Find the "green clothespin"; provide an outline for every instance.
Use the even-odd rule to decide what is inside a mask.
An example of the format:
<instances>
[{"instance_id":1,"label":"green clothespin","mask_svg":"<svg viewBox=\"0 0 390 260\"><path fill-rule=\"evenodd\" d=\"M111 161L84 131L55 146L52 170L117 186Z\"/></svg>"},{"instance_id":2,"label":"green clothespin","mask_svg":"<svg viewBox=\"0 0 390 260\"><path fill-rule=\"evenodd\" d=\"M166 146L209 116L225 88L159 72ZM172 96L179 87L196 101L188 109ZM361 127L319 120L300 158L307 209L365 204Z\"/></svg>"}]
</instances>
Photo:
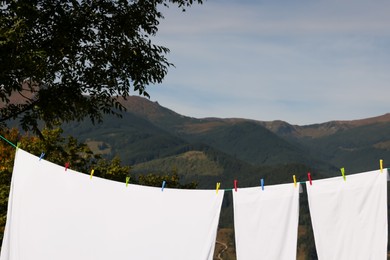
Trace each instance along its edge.
<instances>
[{"instance_id":1,"label":"green clothespin","mask_svg":"<svg viewBox=\"0 0 390 260\"><path fill-rule=\"evenodd\" d=\"M346 181L345 171L344 167L340 169L341 171L341 173L343 177L344 181Z\"/></svg>"},{"instance_id":2,"label":"green clothespin","mask_svg":"<svg viewBox=\"0 0 390 260\"><path fill-rule=\"evenodd\" d=\"M126 177L126 187L128 187L128 184L130 180L130 177Z\"/></svg>"}]
</instances>

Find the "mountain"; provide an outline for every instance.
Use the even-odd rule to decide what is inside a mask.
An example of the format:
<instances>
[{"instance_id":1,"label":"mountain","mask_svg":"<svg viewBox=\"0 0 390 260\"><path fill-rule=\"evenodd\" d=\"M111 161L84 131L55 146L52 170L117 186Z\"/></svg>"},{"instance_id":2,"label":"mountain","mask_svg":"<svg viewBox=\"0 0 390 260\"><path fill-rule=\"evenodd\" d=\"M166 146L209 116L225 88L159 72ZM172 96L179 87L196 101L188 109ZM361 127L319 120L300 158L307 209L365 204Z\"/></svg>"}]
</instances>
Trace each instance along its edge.
<instances>
[{"instance_id":1,"label":"mountain","mask_svg":"<svg viewBox=\"0 0 390 260\"><path fill-rule=\"evenodd\" d=\"M292 125L283 121L260 121L238 118L196 118L184 116L147 99L136 96L119 99L127 110L122 113L122 118L111 116L105 116L102 123L94 125L87 121L63 125L65 134L70 134L87 143L96 152L101 153L109 158L119 155L124 164L131 165L133 173L168 172L174 169L186 180L197 180L201 187L211 188L217 181L232 182L233 179L239 179L241 184L258 185L259 178L265 178L266 183L290 182L294 173L301 179L305 177L307 171L311 171L313 178L339 175L339 167L345 167L349 174L378 168L380 159L390 158L390 114L372 118L350 121L334 121L304 126Z\"/></svg>"}]
</instances>

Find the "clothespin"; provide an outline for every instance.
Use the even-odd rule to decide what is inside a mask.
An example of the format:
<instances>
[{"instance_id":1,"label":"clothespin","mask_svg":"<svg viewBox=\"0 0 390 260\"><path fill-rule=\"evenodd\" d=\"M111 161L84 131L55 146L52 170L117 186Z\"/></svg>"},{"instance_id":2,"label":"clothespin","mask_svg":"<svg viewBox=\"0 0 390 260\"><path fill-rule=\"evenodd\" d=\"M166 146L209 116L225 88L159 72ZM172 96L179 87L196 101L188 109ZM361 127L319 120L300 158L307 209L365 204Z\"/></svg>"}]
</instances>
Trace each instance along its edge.
<instances>
[{"instance_id":1,"label":"clothespin","mask_svg":"<svg viewBox=\"0 0 390 260\"><path fill-rule=\"evenodd\" d=\"M45 156L45 153L43 151L40 156L39 161Z\"/></svg>"},{"instance_id":2,"label":"clothespin","mask_svg":"<svg viewBox=\"0 0 390 260\"><path fill-rule=\"evenodd\" d=\"M166 183L165 179L162 184L162 188L161 191L163 191L165 187Z\"/></svg>"},{"instance_id":3,"label":"clothespin","mask_svg":"<svg viewBox=\"0 0 390 260\"><path fill-rule=\"evenodd\" d=\"M90 179L92 179L94 173L94 169L92 169L90 175Z\"/></svg>"},{"instance_id":4,"label":"clothespin","mask_svg":"<svg viewBox=\"0 0 390 260\"><path fill-rule=\"evenodd\" d=\"M19 148L21 143L19 142L17 142L16 149L18 149Z\"/></svg>"},{"instance_id":5,"label":"clothespin","mask_svg":"<svg viewBox=\"0 0 390 260\"><path fill-rule=\"evenodd\" d=\"M264 190L264 179L262 177L261 181L261 185L263 192Z\"/></svg>"},{"instance_id":6,"label":"clothespin","mask_svg":"<svg viewBox=\"0 0 390 260\"><path fill-rule=\"evenodd\" d=\"M234 189L236 193L237 191L237 180L234 180Z\"/></svg>"},{"instance_id":7,"label":"clothespin","mask_svg":"<svg viewBox=\"0 0 390 260\"><path fill-rule=\"evenodd\" d=\"M383 170L383 159L380 159L380 171L382 174Z\"/></svg>"},{"instance_id":8,"label":"clothespin","mask_svg":"<svg viewBox=\"0 0 390 260\"><path fill-rule=\"evenodd\" d=\"M67 162L65 164L65 170L66 172L69 167L69 164L71 163Z\"/></svg>"},{"instance_id":9,"label":"clothespin","mask_svg":"<svg viewBox=\"0 0 390 260\"><path fill-rule=\"evenodd\" d=\"M220 182L217 182L216 185L216 193L217 195L220 187Z\"/></svg>"},{"instance_id":10,"label":"clothespin","mask_svg":"<svg viewBox=\"0 0 390 260\"><path fill-rule=\"evenodd\" d=\"M296 176L294 175L293 175L294 187L298 187L297 186Z\"/></svg>"},{"instance_id":11,"label":"clothespin","mask_svg":"<svg viewBox=\"0 0 390 260\"><path fill-rule=\"evenodd\" d=\"M126 178L126 187L128 187L128 184L130 180L130 177L128 175Z\"/></svg>"},{"instance_id":12,"label":"clothespin","mask_svg":"<svg viewBox=\"0 0 390 260\"><path fill-rule=\"evenodd\" d=\"M308 172L308 177L310 184L311 186L312 184L312 180L310 172Z\"/></svg>"},{"instance_id":13,"label":"clothespin","mask_svg":"<svg viewBox=\"0 0 390 260\"><path fill-rule=\"evenodd\" d=\"M344 180L345 181L346 181L345 170L344 166L343 168L340 168L342 176Z\"/></svg>"}]
</instances>

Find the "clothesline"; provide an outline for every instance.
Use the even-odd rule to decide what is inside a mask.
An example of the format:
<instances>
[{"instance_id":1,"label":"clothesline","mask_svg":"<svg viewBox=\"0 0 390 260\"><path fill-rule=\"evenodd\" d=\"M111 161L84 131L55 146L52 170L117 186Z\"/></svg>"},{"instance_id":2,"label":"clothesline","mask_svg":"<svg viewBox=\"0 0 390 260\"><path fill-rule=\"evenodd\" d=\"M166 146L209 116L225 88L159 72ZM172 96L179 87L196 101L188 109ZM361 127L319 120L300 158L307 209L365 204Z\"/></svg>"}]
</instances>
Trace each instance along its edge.
<instances>
[{"instance_id":1,"label":"clothesline","mask_svg":"<svg viewBox=\"0 0 390 260\"><path fill-rule=\"evenodd\" d=\"M229 191L227 192L232 191L234 190L237 191L238 187L236 186L237 184L236 179L234 183L236 187L232 188L224 189L219 189L218 184L217 185L217 192L218 190ZM1 140L2 139L15 148L18 149L19 142L18 145L13 144L13 143L1 135L0 136ZM390 172L390 168L383 168L383 160L380 160L380 170L384 170L386 169ZM298 184L306 184L306 182L304 181L295 182L295 175L294 176L294 183L293 183L295 186L295 183ZM311 181L310 172L308 175L310 181L310 185L311 185ZM264 191L264 183L262 180L262 187ZM40 157L40 160L44 155L44 153L42 153ZM163 183L163 187L161 188L164 188L165 184L165 180ZM344 180L346 180L345 177L344 172L343 174ZM388 181L390 181L390 177L389 175ZM127 186L128 182L126 179L126 184ZM66 167L67 169L67 166Z\"/></svg>"},{"instance_id":2,"label":"clothesline","mask_svg":"<svg viewBox=\"0 0 390 260\"><path fill-rule=\"evenodd\" d=\"M9 144L15 148L17 148L17 146L1 135L0 134L0 138L1 138Z\"/></svg>"}]
</instances>

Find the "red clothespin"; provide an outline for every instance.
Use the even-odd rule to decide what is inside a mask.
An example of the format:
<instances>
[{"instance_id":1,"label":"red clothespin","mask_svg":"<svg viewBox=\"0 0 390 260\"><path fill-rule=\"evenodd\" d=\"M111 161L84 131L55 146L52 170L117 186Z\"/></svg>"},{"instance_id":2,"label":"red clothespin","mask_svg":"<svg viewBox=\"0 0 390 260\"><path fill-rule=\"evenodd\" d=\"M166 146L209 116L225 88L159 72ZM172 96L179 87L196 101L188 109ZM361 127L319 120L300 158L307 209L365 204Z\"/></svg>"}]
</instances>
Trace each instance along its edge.
<instances>
[{"instance_id":1,"label":"red clothespin","mask_svg":"<svg viewBox=\"0 0 390 260\"><path fill-rule=\"evenodd\" d=\"M234 189L236 193L237 191L237 180L234 180Z\"/></svg>"},{"instance_id":2,"label":"red clothespin","mask_svg":"<svg viewBox=\"0 0 390 260\"><path fill-rule=\"evenodd\" d=\"M65 170L66 172L69 167L70 163L68 162L66 162L65 165Z\"/></svg>"},{"instance_id":3,"label":"red clothespin","mask_svg":"<svg viewBox=\"0 0 390 260\"><path fill-rule=\"evenodd\" d=\"M312 184L312 180L310 172L308 172L308 177L310 184L311 186Z\"/></svg>"}]
</instances>

